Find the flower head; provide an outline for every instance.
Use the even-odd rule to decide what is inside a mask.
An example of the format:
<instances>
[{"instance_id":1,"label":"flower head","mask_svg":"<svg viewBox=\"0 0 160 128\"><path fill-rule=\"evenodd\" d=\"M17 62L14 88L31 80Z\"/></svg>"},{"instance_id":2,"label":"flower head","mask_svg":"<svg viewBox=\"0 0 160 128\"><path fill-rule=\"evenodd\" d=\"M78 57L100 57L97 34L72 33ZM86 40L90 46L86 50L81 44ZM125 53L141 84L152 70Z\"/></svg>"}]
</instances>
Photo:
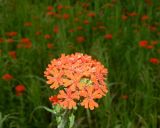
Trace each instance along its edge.
<instances>
[{"instance_id":1,"label":"flower head","mask_svg":"<svg viewBox=\"0 0 160 128\"><path fill-rule=\"evenodd\" d=\"M106 68L99 62L95 60L93 60L91 56L80 54L82 53L74 53L76 54L66 55L62 54L60 58L56 59L53 59L46 69L44 73L44 75L47 79L47 84L50 84L50 88L57 91L57 97L59 102L55 102L64 108L67 109L71 109L79 105L83 106L92 110L96 107L98 107L98 105L95 100L95 99L99 99L106 95L108 91L108 89L105 82L105 78L108 72ZM53 104L54 99L51 95L50 100Z\"/></svg>"},{"instance_id":2,"label":"flower head","mask_svg":"<svg viewBox=\"0 0 160 128\"><path fill-rule=\"evenodd\" d=\"M15 88L16 94L18 96L22 95L25 90L26 89L24 85L20 84L21 85L17 85Z\"/></svg>"},{"instance_id":3,"label":"flower head","mask_svg":"<svg viewBox=\"0 0 160 128\"><path fill-rule=\"evenodd\" d=\"M3 79L7 81L11 80L12 78L13 80L13 76L10 74L5 74L2 76L2 80Z\"/></svg>"}]
</instances>

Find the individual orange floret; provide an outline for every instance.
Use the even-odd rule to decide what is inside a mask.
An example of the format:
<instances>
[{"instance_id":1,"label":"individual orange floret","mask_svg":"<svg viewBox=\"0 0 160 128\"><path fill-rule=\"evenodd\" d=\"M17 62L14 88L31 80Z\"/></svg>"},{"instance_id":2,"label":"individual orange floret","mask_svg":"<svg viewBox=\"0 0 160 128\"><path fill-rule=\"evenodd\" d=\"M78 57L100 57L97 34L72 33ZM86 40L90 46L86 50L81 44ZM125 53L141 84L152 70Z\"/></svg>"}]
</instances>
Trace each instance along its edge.
<instances>
[{"instance_id":1,"label":"individual orange floret","mask_svg":"<svg viewBox=\"0 0 160 128\"><path fill-rule=\"evenodd\" d=\"M51 76L47 76L48 82L47 80L47 84L52 84L50 87L50 88L55 89L57 89L61 84L62 86L62 78L63 72L58 71L55 67L54 69L51 70L50 73Z\"/></svg>"},{"instance_id":2,"label":"individual orange floret","mask_svg":"<svg viewBox=\"0 0 160 128\"><path fill-rule=\"evenodd\" d=\"M81 105L85 107L86 108L90 108L92 110L95 108L93 107L98 107L98 104L93 100L95 99L99 99L103 96L98 92L100 91L95 90L94 86L88 86L87 85L86 90L80 91L80 96L84 97L83 102L82 100Z\"/></svg>"},{"instance_id":3,"label":"individual orange floret","mask_svg":"<svg viewBox=\"0 0 160 128\"><path fill-rule=\"evenodd\" d=\"M60 90L58 96L57 96L60 101L60 105L64 108L72 109L72 108L76 107L76 102L73 100L78 100L79 99L79 95L78 92L74 92L69 89L66 89L66 91L62 90Z\"/></svg>"}]
</instances>

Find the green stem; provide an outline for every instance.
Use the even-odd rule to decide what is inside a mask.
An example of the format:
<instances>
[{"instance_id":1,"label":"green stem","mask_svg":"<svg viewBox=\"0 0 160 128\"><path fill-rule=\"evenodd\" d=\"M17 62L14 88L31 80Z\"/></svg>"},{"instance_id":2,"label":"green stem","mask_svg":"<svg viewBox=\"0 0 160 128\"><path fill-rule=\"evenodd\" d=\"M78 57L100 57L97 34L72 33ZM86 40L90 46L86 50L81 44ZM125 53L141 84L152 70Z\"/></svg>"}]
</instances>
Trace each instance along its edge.
<instances>
[{"instance_id":1,"label":"green stem","mask_svg":"<svg viewBox=\"0 0 160 128\"><path fill-rule=\"evenodd\" d=\"M60 123L59 123L57 128L66 128L67 123L70 111L68 110L66 110L63 114L61 119Z\"/></svg>"}]
</instances>

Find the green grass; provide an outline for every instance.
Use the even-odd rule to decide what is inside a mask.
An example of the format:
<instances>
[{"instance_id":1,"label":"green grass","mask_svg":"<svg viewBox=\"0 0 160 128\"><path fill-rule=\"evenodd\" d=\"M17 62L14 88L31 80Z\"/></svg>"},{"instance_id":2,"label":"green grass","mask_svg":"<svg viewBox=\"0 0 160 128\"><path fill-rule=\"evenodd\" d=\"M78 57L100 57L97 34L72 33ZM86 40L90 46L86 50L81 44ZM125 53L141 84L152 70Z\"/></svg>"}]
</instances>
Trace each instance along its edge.
<instances>
[{"instance_id":1,"label":"green grass","mask_svg":"<svg viewBox=\"0 0 160 128\"><path fill-rule=\"evenodd\" d=\"M80 107L76 114L76 127L79 128L150 128L160 128L160 93L160 64L151 64L148 59L155 57L160 60L160 17L160 4L158 0L151 0L153 5L149 5L143 0L139 1L121 0L97 0L93 1L89 0L86 1L82 0L65 0L54 1L46 0L42 2L37 0L10 0L2 1L0 3L0 39L3 39L2 44L0 40L0 127L8 128L49 128L56 127L54 116L44 109L36 109L40 106L45 106L51 108L51 104L48 100L49 96L54 93L45 82L43 74L49 62L54 58L58 58L62 53L69 54L77 52L85 53L102 62L104 66L108 68L109 72L107 81L109 89L108 95L99 101L100 107L92 111L87 111ZM22 38L29 38L32 43L32 48L16 48ZM150 42L154 41L158 42L153 49L147 49L139 46L140 40L146 40ZM19 84L25 85L26 90L22 96L16 96L15 86ZM7 39L6 32L16 31L18 33L14 38L14 43L7 43ZM57 12L58 16L46 16L48 5L54 6L53 12ZM2 76L7 73L13 75L14 79L7 81L3 80ZM8 55L8 51L16 51L16 60ZM79 36L83 36L86 40L79 44L76 39ZM93 18L86 16L89 12L93 12L97 15ZM65 13L69 14L69 19L58 18ZM112 34L112 39L105 39L103 35ZM61 11L57 11L56 7L61 4L64 8ZM140 20L143 15L147 15L149 19L145 21ZM58 26L59 32L54 34L53 30L54 26ZM50 34L52 38L48 39L43 38L45 34ZM31 22L32 26L27 27L23 25L26 22ZM47 43L53 43L53 48L47 48ZM153 25L157 30L152 31L148 28ZM135 12L137 16L129 16L131 12ZM88 20L90 24L83 24L84 20ZM38 36L35 34L38 30L42 33ZM127 20L122 20L123 15L127 16ZM71 29L75 31L71 33L67 31ZM82 5L87 5L87 8L83 8ZM127 100L122 96L128 96ZM76 29L81 26L82 30ZM76 23L75 18L79 18Z\"/></svg>"}]
</instances>

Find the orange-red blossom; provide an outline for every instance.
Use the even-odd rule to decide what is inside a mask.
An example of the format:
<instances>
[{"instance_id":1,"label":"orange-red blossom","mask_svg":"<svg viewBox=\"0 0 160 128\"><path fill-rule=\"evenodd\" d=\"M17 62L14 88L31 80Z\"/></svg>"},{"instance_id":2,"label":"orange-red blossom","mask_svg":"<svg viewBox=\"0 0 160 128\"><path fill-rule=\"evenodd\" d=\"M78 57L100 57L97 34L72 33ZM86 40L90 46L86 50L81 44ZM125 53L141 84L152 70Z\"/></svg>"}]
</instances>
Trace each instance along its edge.
<instances>
[{"instance_id":1,"label":"orange-red blossom","mask_svg":"<svg viewBox=\"0 0 160 128\"><path fill-rule=\"evenodd\" d=\"M105 82L106 74L107 76L108 71L101 63L95 60L93 60L91 56L85 55L81 53L74 53L76 54L66 55L62 54L60 58L56 59L53 59L46 69L44 73L44 75L47 79L47 84L50 84L50 88L58 91L57 95L53 96L49 98L53 105L58 104L64 108L65 109L71 109L77 106L77 104L83 106L92 110L96 107L98 107L98 103L94 100L102 98L104 96L105 96L108 91L108 89Z\"/></svg>"}]
</instances>

